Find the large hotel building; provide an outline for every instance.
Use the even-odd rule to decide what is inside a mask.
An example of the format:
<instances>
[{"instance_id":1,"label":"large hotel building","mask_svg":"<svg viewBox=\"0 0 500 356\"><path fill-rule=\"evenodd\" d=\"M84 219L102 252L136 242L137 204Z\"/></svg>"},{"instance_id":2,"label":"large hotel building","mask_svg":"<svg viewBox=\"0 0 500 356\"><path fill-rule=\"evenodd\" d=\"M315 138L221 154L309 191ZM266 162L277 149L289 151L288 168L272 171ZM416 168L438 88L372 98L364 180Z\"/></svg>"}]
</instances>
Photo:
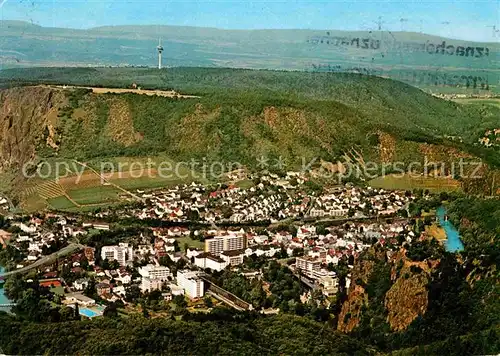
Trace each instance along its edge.
<instances>
[{"instance_id":1,"label":"large hotel building","mask_svg":"<svg viewBox=\"0 0 500 356\"><path fill-rule=\"evenodd\" d=\"M210 252L211 254L218 255L225 251L241 250L247 248L247 243L245 235L235 235L231 234L229 235L217 236L213 238L205 240L205 252Z\"/></svg>"}]
</instances>

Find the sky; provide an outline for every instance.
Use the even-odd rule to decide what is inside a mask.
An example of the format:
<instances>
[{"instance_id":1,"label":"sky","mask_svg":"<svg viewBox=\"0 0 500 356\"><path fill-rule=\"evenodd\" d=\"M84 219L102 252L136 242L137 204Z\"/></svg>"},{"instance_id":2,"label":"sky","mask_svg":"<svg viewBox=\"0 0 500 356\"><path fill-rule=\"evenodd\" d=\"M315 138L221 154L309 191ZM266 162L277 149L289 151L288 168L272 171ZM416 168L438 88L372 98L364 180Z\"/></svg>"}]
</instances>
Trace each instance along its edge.
<instances>
[{"instance_id":1,"label":"sky","mask_svg":"<svg viewBox=\"0 0 500 356\"><path fill-rule=\"evenodd\" d=\"M382 30L423 32L446 37L475 41L500 41L500 0L455 0L439 1L417 0L389 0L381 1L347 0L311 1L291 0L285 1L263 0L256 1L242 0L117 0L0 0L0 20L21 20L47 27L59 27L83 29L100 26L115 25L176 25L223 28L228 29L261 29L376 30L380 16ZM496 26L497 31L494 36L492 25Z\"/></svg>"}]
</instances>

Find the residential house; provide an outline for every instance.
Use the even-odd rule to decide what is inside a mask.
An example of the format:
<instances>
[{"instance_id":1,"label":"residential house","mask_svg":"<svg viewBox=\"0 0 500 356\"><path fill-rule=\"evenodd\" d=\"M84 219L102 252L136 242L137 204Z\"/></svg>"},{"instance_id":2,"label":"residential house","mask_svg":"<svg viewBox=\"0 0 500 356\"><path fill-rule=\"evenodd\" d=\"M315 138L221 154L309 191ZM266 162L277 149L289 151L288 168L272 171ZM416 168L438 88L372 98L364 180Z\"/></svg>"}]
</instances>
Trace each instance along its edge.
<instances>
[{"instance_id":1,"label":"residential house","mask_svg":"<svg viewBox=\"0 0 500 356\"><path fill-rule=\"evenodd\" d=\"M80 306L87 307L91 307L95 305L96 304L95 300L84 295L80 293L69 293L71 294L66 294L65 297L64 303L67 304L77 304Z\"/></svg>"},{"instance_id":2,"label":"residential house","mask_svg":"<svg viewBox=\"0 0 500 356\"><path fill-rule=\"evenodd\" d=\"M76 290L81 291L85 289L88 286L89 280L85 278L81 278L74 281L73 286Z\"/></svg>"},{"instance_id":3,"label":"residential house","mask_svg":"<svg viewBox=\"0 0 500 356\"><path fill-rule=\"evenodd\" d=\"M108 295L111 294L111 286L107 283L98 283L96 286L97 294L100 296Z\"/></svg>"}]
</instances>

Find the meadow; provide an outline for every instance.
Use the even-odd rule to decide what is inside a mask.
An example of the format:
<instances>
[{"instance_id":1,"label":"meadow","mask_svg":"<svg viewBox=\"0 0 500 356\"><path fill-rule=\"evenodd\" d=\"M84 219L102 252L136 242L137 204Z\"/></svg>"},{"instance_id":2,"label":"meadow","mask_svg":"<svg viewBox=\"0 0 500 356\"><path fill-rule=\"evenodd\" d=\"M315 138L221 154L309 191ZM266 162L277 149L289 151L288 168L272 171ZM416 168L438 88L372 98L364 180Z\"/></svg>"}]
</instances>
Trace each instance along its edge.
<instances>
[{"instance_id":1,"label":"meadow","mask_svg":"<svg viewBox=\"0 0 500 356\"><path fill-rule=\"evenodd\" d=\"M437 193L442 192L461 191L460 182L451 178L431 177L423 177L418 175L408 174L402 175L388 175L376 178L368 182L371 187L384 189L409 190L411 191L415 189L427 189L431 192Z\"/></svg>"}]
</instances>

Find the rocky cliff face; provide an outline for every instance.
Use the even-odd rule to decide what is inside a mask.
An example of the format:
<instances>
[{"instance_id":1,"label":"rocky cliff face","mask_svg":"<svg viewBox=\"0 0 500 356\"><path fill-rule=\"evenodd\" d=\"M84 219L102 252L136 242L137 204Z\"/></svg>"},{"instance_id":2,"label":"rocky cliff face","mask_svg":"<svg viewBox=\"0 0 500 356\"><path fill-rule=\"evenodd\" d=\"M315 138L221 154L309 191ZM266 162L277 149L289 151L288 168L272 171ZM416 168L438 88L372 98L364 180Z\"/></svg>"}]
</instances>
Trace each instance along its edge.
<instances>
[{"instance_id":1,"label":"rocky cliff face","mask_svg":"<svg viewBox=\"0 0 500 356\"><path fill-rule=\"evenodd\" d=\"M366 287L373 272L376 261L384 261L384 254L376 251L374 248L370 248L365 255L371 258L359 258L355 263L351 272L351 280L347 300L343 303L341 311L339 316L337 328L340 331L348 333L354 330L359 324L362 317L362 308L369 305L369 299L366 291Z\"/></svg>"},{"instance_id":2,"label":"rocky cliff face","mask_svg":"<svg viewBox=\"0 0 500 356\"><path fill-rule=\"evenodd\" d=\"M349 333L355 330L366 316L365 310L381 307L376 303L383 303L383 313L387 323L392 331L399 331L404 330L420 315L425 314L428 304L428 292L427 285L430 279L430 274L439 261L427 261L421 262L409 260L406 256L406 252L403 248L386 259L383 253L379 252L372 248L357 259L351 274L351 283L346 301L343 303L338 323L338 330ZM390 273L387 274L387 281L383 281L384 276L378 276L380 268L384 264L390 268ZM373 290L386 283L390 283L381 298L377 297L379 291Z\"/></svg>"},{"instance_id":3,"label":"rocky cliff face","mask_svg":"<svg viewBox=\"0 0 500 356\"><path fill-rule=\"evenodd\" d=\"M392 264L391 275L392 286L386 294L384 304L387 311L387 321L393 331L398 331L406 329L418 316L424 314L428 305L428 292L427 287L432 269L440 262L436 261L417 262L408 260L405 249L403 248L391 257L390 262Z\"/></svg>"},{"instance_id":4,"label":"rocky cliff face","mask_svg":"<svg viewBox=\"0 0 500 356\"><path fill-rule=\"evenodd\" d=\"M350 285L349 291L347 300L343 303L340 315L339 316L337 329L343 332L348 333L352 331L359 325L362 314L362 307L368 304L368 295L367 295L364 287L357 285Z\"/></svg>"},{"instance_id":5,"label":"rocky cliff face","mask_svg":"<svg viewBox=\"0 0 500 356\"><path fill-rule=\"evenodd\" d=\"M59 108L65 105L66 99L63 93L49 88L39 87L25 87L0 91L0 170L14 167L20 167L35 156L37 146L45 140L48 147L57 148L54 138L54 127L57 123L57 116Z\"/></svg>"}]
</instances>

